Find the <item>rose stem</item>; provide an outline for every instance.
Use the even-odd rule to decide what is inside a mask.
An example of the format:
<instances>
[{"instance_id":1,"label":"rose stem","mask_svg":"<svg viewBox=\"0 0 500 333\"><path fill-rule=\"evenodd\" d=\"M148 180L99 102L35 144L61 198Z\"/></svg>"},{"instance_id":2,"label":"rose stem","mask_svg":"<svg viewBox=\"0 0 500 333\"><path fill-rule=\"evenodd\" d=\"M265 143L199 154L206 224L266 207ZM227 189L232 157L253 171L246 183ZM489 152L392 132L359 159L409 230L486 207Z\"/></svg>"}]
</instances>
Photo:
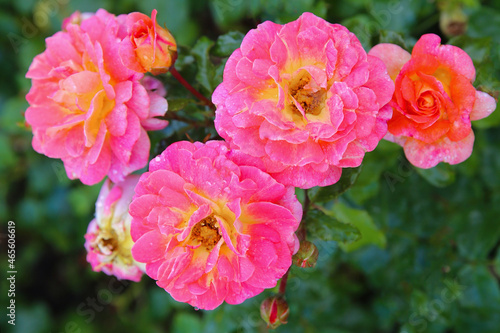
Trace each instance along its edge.
<instances>
[{"instance_id":1,"label":"rose stem","mask_svg":"<svg viewBox=\"0 0 500 333\"><path fill-rule=\"evenodd\" d=\"M215 110L215 105L208 99L204 96L188 83L176 69L172 66L170 69L170 71L175 78L187 89L195 96L206 105Z\"/></svg>"},{"instance_id":2,"label":"rose stem","mask_svg":"<svg viewBox=\"0 0 500 333\"><path fill-rule=\"evenodd\" d=\"M310 200L308 196L308 191L307 189L303 192L305 192L305 197L303 211L303 217L298 230L297 231L297 236L300 242L306 239L306 229L304 221L305 216L309 210ZM280 282L279 291L278 290L278 295L284 296L285 294L288 277L290 271L290 267L285 274L283 276Z\"/></svg>"},{"instance_id":3,"label":"rose stem","mask_svg":"<svg viewBox=\"0 0 500 333\"><path fill-rule=\"evenodd\" d=\"M286 273L283 276L280 282L279 291L278 290L278 295L284 296L285 294L288 277L290 270L289 268Z\"/></svg>"},{"instance_id":4,"label":"rose stem","mask_svg":"<svg viewBox=\"0 0 500 333\"><path fill-rule=\"evenodd\" d=\"M304 190L305 197L304 201L303 210L302 220L296 233L298 238L300 242L306 240L307 233L306 228L305 222L305 218L308 212L310 204L310 200L308 194L308 189Z\"/></svg>"}]
</instances>

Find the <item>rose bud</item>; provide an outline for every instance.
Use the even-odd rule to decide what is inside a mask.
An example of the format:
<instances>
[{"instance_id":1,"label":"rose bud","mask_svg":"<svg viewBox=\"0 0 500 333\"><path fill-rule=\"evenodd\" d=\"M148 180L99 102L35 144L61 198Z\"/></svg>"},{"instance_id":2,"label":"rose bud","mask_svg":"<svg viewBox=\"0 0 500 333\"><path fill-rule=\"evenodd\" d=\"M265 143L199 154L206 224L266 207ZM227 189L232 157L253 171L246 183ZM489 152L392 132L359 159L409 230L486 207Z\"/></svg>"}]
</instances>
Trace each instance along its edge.
<instances>
[{"instance_id":1,"label":"rose bud","mask_svg":"<svg viewBox=\"0 0 500 333\"><path fill-rule=\"evenodd\" d=\"M293 263L297 266L304 268L309 268L315 266L318 258L319 252L316 246L312 243L308 241L303 241L300 243L300 247L298 251L292 258Z\"/></svg>"},{"instance_id":2,"label":"rose bud","mask_svg":"<svg viewBox=\"0 0 500 333\"><path fill-rule=\"evenodd\" d=\"M125 37L121 44L120 54L123 62L127 67L138 72L150 72L155 75L167 72L174 63L177 57L177 48L175 39L167 29L159 26L156 21L157 10L153 10L150 19L147 15L137 12L131 13L127 16L126 21L127 37Z\"/></svg>"},{"instance_id":3,"label":"rose bud","mask_svg":"<svg viewBox=\"0 0 500 333\"><path fill-rule=\"evenodd\" d=\"M267 327L272 329L276 328L282 324L286 324L288 318L289 312L289 308L287 303L282 296L273 296L264 300L261 304L260 311L262 319L267 323Z\"/></svg>"},{"instance_id":4,"label":"rose bud","mask_svg":"<svg viewBox=\"0 0 500 333\"><path fill-rule=\"evenodd\" d=\"M447 36L449 37L462 35L466 32L467 28L468 19L461 7L457 7L450 10L442 10L440 13L440 20L439 22L441 31Z\"/></svg>"}]
</instances>

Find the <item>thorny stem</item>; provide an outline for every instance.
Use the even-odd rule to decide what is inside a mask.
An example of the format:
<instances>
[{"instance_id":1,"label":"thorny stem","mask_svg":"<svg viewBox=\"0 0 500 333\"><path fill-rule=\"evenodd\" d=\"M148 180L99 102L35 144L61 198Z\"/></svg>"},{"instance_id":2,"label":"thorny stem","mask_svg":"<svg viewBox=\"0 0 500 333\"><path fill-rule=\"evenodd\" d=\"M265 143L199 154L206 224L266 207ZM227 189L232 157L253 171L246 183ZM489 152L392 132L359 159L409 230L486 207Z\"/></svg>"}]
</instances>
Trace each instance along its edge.
<instances>
[{"instance_id":1,"label":"thorny stem","mask_svg":"<svg viewBox=\"0 0 500 333\"><path fill-rule=\"evenodd\" d=\"M173 65L170 69L171 74L187 89L195 96L206 105L215 110L215 105L208 99L199 92L186 81L182 76L175 68Z\"/></svg>"}]
</instances>

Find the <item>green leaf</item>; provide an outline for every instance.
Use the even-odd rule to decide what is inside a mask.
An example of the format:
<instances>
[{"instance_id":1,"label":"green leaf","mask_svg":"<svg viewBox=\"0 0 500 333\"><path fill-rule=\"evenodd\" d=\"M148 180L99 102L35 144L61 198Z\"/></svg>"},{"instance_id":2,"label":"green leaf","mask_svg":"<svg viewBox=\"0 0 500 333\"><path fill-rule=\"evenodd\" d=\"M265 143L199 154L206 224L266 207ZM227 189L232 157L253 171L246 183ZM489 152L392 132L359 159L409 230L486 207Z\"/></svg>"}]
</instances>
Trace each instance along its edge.
<instances>
[{"instance_id":1,"label":"green leaf","mask_svg":"<svg viewBox=\"0 0 500 333\"><path fill-rule=\"evenodd\" d=\"M215 72L214 80L213 80L216 86L218 86L223 80L223 76L225 67L227 60L225 57L221 63L217 65Z\"/></svg>"},{"instance_id":2,"label":"green leaf","mask_svg":"<svg viewBox=\"0 0 500 333\"><path fill-rule=\"evenodd\" d=\"M445 187L455 182L455 172L452 166L446 163L439 163L438 165L432 168L428 169L415 168L418 174L428 182L432 185L436 187Z\"/></svg>"},{"instance_id":3,"label":"green leaf","mask_svg":"<svg viewBox=\"0 0 500 333\"><path fill-rule=\"evenodd\" d=\"M332 185L324 187L318 187L314 188L309 191L309 197L313 203L324 202L332 200L336 198L343 193L349 189L356 181L361 171L361 166L356 168L343 168L342 175L338 182Z\"/></svg>"},{"instance_id":4,"label":"green leaf","mask_svg":"<svg viewBox=\"0 0 500 333\"><path fill-rule=\"evenodd\" d=\"M195 58L198 67L198 71L196 75L196 80L211 94L215 88L214 80L215 74L215 67L210 59L209 53L211 49L215 43L211 40L205 36L200 38L192 49L192 53Z\"/></svg>"},{"instance_id":5,"label":"green leaf","mask_svg":"<svg viewBox=\"0 0 500 333\"><path fill-rule=\"evenodd\" d=\"M483 37L488 36L493 38L497 43L500 42L500 36L498 33L498 27L500 24L500 13L492 8L484 7L480 7L472 13L469 17L469 22L468 35L475 37Z\"/></svg>"},{"instance_id":6,"label":"green leaf","mask_svg":"<svg viewBox=\"0 0 500 333\"><path fill-rule=\"evenodd\" d=\"M214 0L209 2L213 18L218 25L224 27L230 26L231 23L236 22L242 18L246 14L247 8L247 4L241 0Z\"/></svg>"},{"instance_id":7,"label":"green leaf","mask_svg":"<svg viewBox=\"0 0 500 333\"><path fill-rule=\"evenodd\" d=\"M461 48L470 56L474 63L476 70L476 80L473 82L476 89L489 94L498 100L500 93L500 63L500 45L495 41L493 37L486 37L484 34L477 37L463 36L456 37L450 40L450 44L454 45ZM490 128L500 125L500 112L495 111L486 118L472 122L474 128Z\"/></svg>"},{"instance_id":8,"label":"green leaf","mask_svg":"<svg viewBox=\"0 0 500 333\"><path fill-rule=\"evenodd\" d=\"M71 190L68 197L68 200L73 210L80 216L84 216L92 213L95 209L95 203L99 192L102 185L102 183L91 186L79 186L72 189Z\"/></svg>"},{"instance_id":9,"label":"green leaf","mask_svg":"<svg viewBox=\"0 0 500 333\"><path fill-rule=\"evenodd\" d=\"M183 109L188 105L194 103L194 104L198 103L194 100L189 98L173 98L168 100L168 110L169 112L173 112L178 111Z\"/></svg>"},{"instance_id":10,"label":"green leaf","mask_svg":"<svg viewBox=\"0 0 500 333\"><path fill-rule=\"evenodd\" d=\"M429 300L426 294L420 290L416 289L411 293L410 304L411 308L420 313L425 312L426 307L428 306Z\"/></svg>"},{"instance_id":11,"label":"green leaf","mask_svg":"<svg viewBox=\"0 0 500 333\"><path fill-rule=\"evenodd\" d=\"M11 146L9 142L8 137L5 136L0 134L0 170L2 170L6 169L15 165L17 157L16 156L12 150Z\"/></svg>"},{"instance_id":12,"label":"green leaf","mask_svg":"<svg viewBox=\"0 0 500 333\"><path fill-rule=\"evenodd\" d=\"M500 239L500 229L497 224L499 211L494 208L477 207L475 210L471 208L461 214L460 223L454 227L457 233L456 241L458 252L462 257L472 260L483 259L488 255ZM472 193L469 200L472 200Z\"/></svg>"},{"instance_id":13,"label":"green leaf","mask_svg":"<svg viewBox=\"0 0 500 333\"><path fill-rule=\"evenodd\" d=\"M161 27L166 26L175 38L178 45L192 45L193 42L199 34L199 24L200 20L194 20L190 19L190 12L191 10L189 1L174 0L170 1L160 0L150 0L146 1L141 1L133 4L134 7L138 7L140 12L150 15L153 8L158 10L157 21ZM102 7L106 9L106 6L97 6L96 8Z\"/></svg>"},{"instance_id":14,"label":"green leaf","mask_svg":"<svg viewBox=\"0 0 500 333\"><path fill-rule=\"evenodd\" d=\"M177 314L174 318L173 325L173 333L197 333L202 331L202 327L200 317L187 313L181 313L183 312Z\"/></svg>"},{"instance_id":15,"label":"green leaf","mask_svg":"<svg viewBox=\"0 0 500 333\"><path fill-rule=\"evenodd\" d=\"M347 252L351 252L364 246L372 244L384 249L386 245L386 238L383 232L378 229L370 215L365 211L351 208L341 202L336 202L331 211L334 217L336 217L339 221L350 224L359 230L361 238L354 242L346 244L339 244L342 249Z\"/></svg>"},{"instance_id":16,"label":"green leaf","mask_svg":"<svg viewBox=\"0 0 500 333\"><path fill-rule=\"evenodd\" d=\"M30 332L37 333L48 332L53 323L48 309L46 303L37 302L33 305L22 307L17 310L15 324L9 332L18 333Z\"/></svg>"},{"instance_id":17,"label":"green leaf","mask_svg":"<svg viewBox=\"0 0 500 333\"><path fill-rule=\"evenodd\" d=\"M316 209L309 210L303 223L307 224L307 229L311 236L327 241L335 241L347 244L355 241L359 239L361 235L358 229L350 224L338 221L335 217L328 215L321 211Z\"/></svg>"},{"instance_id":18,"label":"green leaf","mask_svg":"<svg viewBox=\"0 0 500 333\"><path fill-rule=\"evenodd\" d=\"M29 133L30 131L25 127L20 125L25 121L23 115L28 106L28 105L24 98L15 97L9 99L4 103L0 103L0 106L2 110L0 114L0 127L4 133Z\"/></svg>"},{"instance_id":19,"label":"green leaf","mask_svg":"<svg viewBox=\"0 0 500 333\"><path fill-rule=\"evenodd\" d=\"M374 151L366 154L363 160L362 169L354 185L350 188L346 194L349 199L359 205L363 205L366 200L375 196L380 192L380 180L382 173L388 169L400 155L400 146L386 140L382 140Z\"/></svg>"},{"instance_id":20,"label":"green leaf","mask_svg":"<svg viewBox=\"0 0 500 333\"><path fill-rule=\"evenodd\" d=\"M340 22L344 26L348 28L351 32L355 34L365 49L369 49L372 47L371 42L372 36L377 35L379 31L378 26L374 26L372 19L368 15L364 14L356 14L345 19Z\"/></svg>"},{"instance_id":21,"label":"green leaf","mask_svg":"<svg viewBox=\"0 0 500 333\"><path fill-rule=\"evenodd\" d=\"M475 265L465 265L461 270L459 274L459 279L463 285L461 289L463 292L463 297L460 298L461 305L468 308L482 308L485 310L495 309L495 311L500 311L500 291L498 282L486 266L482 265L481 266Z\"/></svg>"},{"instance_id":22,"label":"green leaf","mask_svg":"<svg viewBox=\"0 0 500 333\"><path fill-rule=\"evenodd\" d=\"M242 41L244 36L241 32L236 31L232 31L224 35L219 36L217 40L213 51L214 55L222 57L227 57L231 55L236 49L240 47Z\"/></svg>"},{"instance_id":23,"label":"green leaf","mask_svg":"<svg viewBox=\"0 0 500 333\"><path fill-rule=\"evenodd\" d=\"M394 31L388 30L381 30L379 36L379 43L390 43L398 45L407 51L408 47L402 35L401 34Z\"/></svg>"},{"instance_id":24,"label":"green leaf","mask_svg":"<svg viewBox=\"0 0 500 333\"><path fill-rule=\"evenodd\" d=\"M165 290L158 288L150 289L148 297L150 309L150 316L158 320L159 319L164 318L168 315L171 310L169 298L170 296L163 291Z\"/></svg>"}]
</instances>

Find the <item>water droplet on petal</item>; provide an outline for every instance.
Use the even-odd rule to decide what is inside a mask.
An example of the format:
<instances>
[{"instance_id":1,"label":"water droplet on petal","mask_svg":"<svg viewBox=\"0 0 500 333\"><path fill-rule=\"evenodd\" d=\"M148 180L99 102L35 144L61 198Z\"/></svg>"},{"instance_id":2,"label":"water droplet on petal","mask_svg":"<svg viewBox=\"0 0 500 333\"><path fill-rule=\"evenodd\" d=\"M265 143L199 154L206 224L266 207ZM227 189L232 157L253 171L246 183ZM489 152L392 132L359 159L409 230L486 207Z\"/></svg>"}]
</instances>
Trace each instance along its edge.
<instances>
[{"instance_id":1,"label":"water droplet on petal","mask_svg":"<svg viewBox=\"0 0 500 333\"><path fill-rule=\"evenodd\" d=\"M155 159L156 162L160 162L161 160L161 159L158 155Z\"/></svg>"}]
</instances>

